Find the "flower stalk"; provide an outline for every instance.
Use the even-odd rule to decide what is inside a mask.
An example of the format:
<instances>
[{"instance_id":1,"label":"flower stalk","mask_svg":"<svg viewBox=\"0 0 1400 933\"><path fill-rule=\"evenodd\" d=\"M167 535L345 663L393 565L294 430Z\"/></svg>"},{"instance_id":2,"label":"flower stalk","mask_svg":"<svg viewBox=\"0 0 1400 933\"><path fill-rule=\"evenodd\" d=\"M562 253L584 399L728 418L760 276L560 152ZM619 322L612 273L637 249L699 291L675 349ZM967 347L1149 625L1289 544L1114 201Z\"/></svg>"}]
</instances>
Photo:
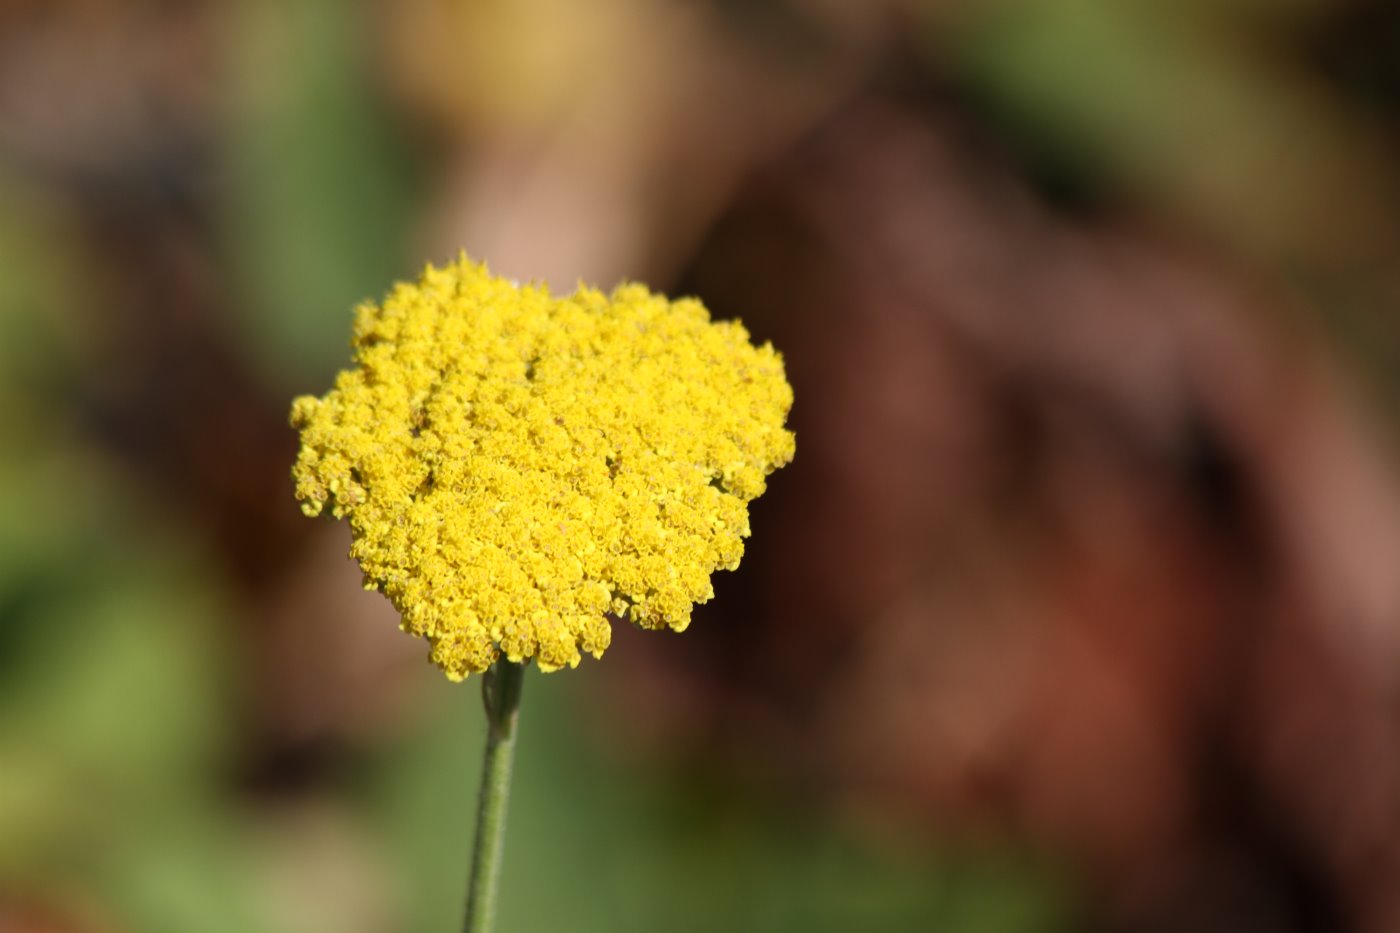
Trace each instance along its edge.
<instances>
[{"instance_id":1,"label":"flower stalk","mask_svg":"<svg viewBox=\"0 0 1400 933\"><path fill-rule=\"evenodd\" d=\"M483 676L483 697L487 720L487 737L479 797L477 820L464 930L468 933L489 933L493 928L516 736L516 730L524 677L525 665L500 658Z\"/></svg>"}]
</instances>

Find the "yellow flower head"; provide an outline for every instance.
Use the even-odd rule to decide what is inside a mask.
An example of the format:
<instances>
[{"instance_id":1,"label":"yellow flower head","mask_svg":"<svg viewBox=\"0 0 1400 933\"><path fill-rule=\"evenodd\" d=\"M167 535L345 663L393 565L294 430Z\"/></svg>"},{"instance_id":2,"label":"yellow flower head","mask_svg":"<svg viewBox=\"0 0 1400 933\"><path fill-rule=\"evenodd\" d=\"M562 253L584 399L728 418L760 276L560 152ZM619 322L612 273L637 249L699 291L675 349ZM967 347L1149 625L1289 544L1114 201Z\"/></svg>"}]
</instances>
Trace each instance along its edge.
<instances>
[{"instance_id":1,"label":"yellow flower head","mask_svg":"<svg viewBox=\"0 0 1400 933\"><path fill-rule=\"evenodd\" d=\"M783 425L793 399L779 354L768 344L755 349L740 323L714 322L696 299L669 301L638 285L622 285L609 296L588 288L558 299L540 285L516 286L463 257L442 270L428 267L417 285L398 284L382 304L358 307L352 343L356 367L340 373L327 396L296 398L290 417L303 442L293 473L305 513L348 517L367 588L382 590L402 614L402 628L431 642L430 658L454 680L485 670L502 654L516 663L535 658L542 671L576 666L583 650L599 658L610 642L609 612L648 628L685 629L694 604L712 597L711 573L737 567L749 529L747 504L765 489L765 477L794 455L794 436Z\"/></svg>"}]
</instances>

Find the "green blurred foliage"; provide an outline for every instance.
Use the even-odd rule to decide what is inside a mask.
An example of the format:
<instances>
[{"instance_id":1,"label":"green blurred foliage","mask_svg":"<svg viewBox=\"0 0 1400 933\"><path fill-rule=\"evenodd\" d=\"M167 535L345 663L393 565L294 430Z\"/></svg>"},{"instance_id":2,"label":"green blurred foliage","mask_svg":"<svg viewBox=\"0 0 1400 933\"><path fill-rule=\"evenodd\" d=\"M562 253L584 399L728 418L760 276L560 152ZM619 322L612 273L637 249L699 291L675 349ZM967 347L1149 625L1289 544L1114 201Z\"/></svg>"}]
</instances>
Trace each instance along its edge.
<instances>
[{"instance_id":1,"label":"green blurred foliage","mask_svg":"<svg viewBox=\"0 0 1400 933\"><path fill-rule=\"evenodd\" d=\"M1037 144L1088 173L1103 174L1169 213L1177 213L1226 238L1237 248L1295 259L1322 235L1346 236L1369 208L1349 176L1355 137L1298 78L1271 61L1267 42L1243 40L1270 20L1258 10L1252 22L1235 7L1156 2L1126 5L1096 0L1069 0L1054 4L1004 0L981 5L945 43L970 81L982 87Z\"/></svg>"},{"instance_id":2,"label":"green blurred foliage","mask_svg":"<svg viewBox=\"0 0 1400 933\"><path fill-rule=\"evenodd\" d=\"M336 0L312 0L295 4L256 0L227 6L230 115L221 149L229 167L222 203L231 281L241 287L233 303L247 329L245 350L263 365L270 385L279 392L308 390L323 385L345 358L350 310L358 302L380 296L388 283L414 272L416 264L403 255L412 202L411 165L402 134L396 130L368 72L370 25L365 15L347 15L347 4Z\"/></svg>"},{"instance_id":3,"label":"green blurred foliage","mask_svg":"<svg viewBox=\"0 0 1400 933\"><path fill-rule=\"evenodd\" d=\"M739 790L709 774L680 774L615 760L580 733L576 696L599 671L585 668L566 677L528 676L499 910L503 929L597 931L805 931L938 929L966 933L1062 930L1071 914L1061 881L1048 866L1019 853L936 847L916 836L898 841L868 839L814 807L780 803L767 793ZM405 929L450 929L459 921L483 729L476 690L441 686L442 712L413 744L381 757L385 767L370 791L385 834L393 839L411 903Z\"/></svg>"},{"instance_id":4,"label":"green blurred foliage","mask_svg":"<svg viewBox=\"0 0 1400 933\"><path fill-rule=\"evenodd\" d=\"M1155 0L1126 4L1103 0L991 0L968 6L949 29L942 21L927 31L925 47L984 109L983 116L1014 140L1052 192L1137 206L1164 229L1168 224L1268 270L1293 300L1283 307L1302 327L1324 338L1391 413L1400 411L1400 319L1395 313L1400 225L1400 190L1394 182L1391 130L1376 110L1400 60L1400 20L1376 32L1359 51L1325 67L1326 18L1345 12L1315 0L1233 0L1226 2Z\"/></svg>"},{"instance_id":5,"label":"green blurred foliage","mask_svg":"<svg viewBox=\"0 0 1400 933\"><path fill-rule=\"evenodd\" d=\"M134 890L125 880L150 854L213 821L228 820L210 798L231 724L221 643L227 634L226 609L207 565L168 528L157 527L159 511L104 472L102 461L78 447L52 442L45 452L12 448L0 460L0 783L0 871L40 887L76 885L108 891L117 901ZM223 872L210 874L206 885L223 883Z\"/></svg>"},{"instance_id":6,"label":"green blurred foliage","mask_svg":"<svg viewBox=\"0 0 1400 933\"><path fill-rule=\"evenodd\" d=\"M0 423L10 419L31 420L37 413L40 394L51 397L76 380L81 330L77 324L76 309L81 301L80 255L72 242L75 233L65 222L65 212L58 201L23 185L15 178L0 172L0 280Z\"/></svg>"}]
</instances>

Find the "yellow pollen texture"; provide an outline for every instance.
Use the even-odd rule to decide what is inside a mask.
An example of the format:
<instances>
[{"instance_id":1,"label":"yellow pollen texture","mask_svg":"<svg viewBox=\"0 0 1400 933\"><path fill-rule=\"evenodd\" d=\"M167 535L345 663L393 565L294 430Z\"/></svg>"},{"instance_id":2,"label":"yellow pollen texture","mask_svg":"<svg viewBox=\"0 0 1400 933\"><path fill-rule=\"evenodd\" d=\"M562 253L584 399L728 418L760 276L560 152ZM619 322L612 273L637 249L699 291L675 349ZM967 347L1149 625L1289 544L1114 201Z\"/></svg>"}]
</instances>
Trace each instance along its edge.
<instances>
[{"instance_id":1,"label":"yellow pollen texture","mask_svg":"<svg viewBox=\"0 0 1400 933\"><path fill-rule=\"evenodd\" d=\"M400 284L380 303L357 308L353 333L354 367L339 374L329 394L295 399L290 420L302 437L293 475L305 514L348 518L366 588L382 590L402 614L401 628L430 642L430 657L453 681L486 670L500 655L550 671L577 665L583 651L600 658L610 641L609 613L651 629L685 629L694 604L710 599L712 572L737 567L749 529L747 503L765 490L765 477L794 457L794 435L783 426L793 398L780 355L769 345L755 348L739 322L714 322L696 299L669 301L636 284L622 285L610 295L588 288L558 299L541 285L516 286L464 257L443 269L428 267L417 284Z\"/></svg>"}]
</instances>

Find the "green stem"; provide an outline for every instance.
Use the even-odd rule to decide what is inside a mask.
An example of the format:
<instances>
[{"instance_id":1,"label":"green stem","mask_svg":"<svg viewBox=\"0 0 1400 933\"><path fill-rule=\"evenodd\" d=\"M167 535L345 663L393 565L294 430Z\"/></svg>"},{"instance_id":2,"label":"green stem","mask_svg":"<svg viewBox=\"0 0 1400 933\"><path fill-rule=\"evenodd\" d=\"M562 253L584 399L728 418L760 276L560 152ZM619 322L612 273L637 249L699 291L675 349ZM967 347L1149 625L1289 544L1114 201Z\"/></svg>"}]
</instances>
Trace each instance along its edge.
<instances>
[{"instance_id":1,"label":"green stem","mask_svg":"<svg viewBox=\"0 0 1400 933\"><path fill-rule=\"evenodd\" d=\"M516 725L522 690L525 665L512 663L502 657L483 677L483 693L488 725L465 925L465 933L490 933L493 927L515 741Z\"/></svg>"}]
</instances>

